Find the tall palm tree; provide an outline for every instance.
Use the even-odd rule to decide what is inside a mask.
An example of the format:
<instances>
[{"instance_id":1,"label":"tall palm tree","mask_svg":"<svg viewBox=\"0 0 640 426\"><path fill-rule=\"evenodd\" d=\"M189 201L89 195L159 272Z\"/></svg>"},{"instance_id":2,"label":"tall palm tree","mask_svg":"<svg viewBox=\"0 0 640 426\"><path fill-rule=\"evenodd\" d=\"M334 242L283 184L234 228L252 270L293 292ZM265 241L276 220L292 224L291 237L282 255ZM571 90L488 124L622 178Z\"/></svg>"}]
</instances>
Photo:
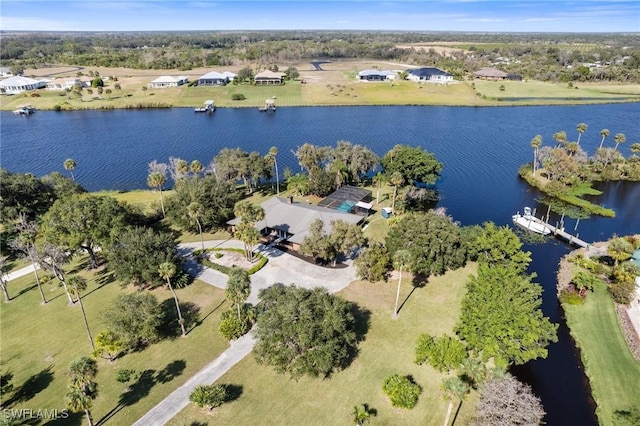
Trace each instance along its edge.
<instances>
[{"instance_id":1,"label":"tall palm tree","mask_svg":"<svg viewBox=\"0 0 640 426\"><path fill-rule=\"evenodd\" d=\"M203 216L204 212L203 206L198 202L191 202L187 208L187 213L190 218L195 221L198 227L201 241L202 248L203 252L205 249L201 224L199 218Z\"/></svg>"},{"instance_id":2,"label":"tall palm tree","mask_svg":"<svg viewBox=\"0 0 640 426\"><path fill-rule=\"evenodd\" d=\"M395 206L398 186L403 184L404 182L404 178L400 172L396 171L391 174L389 178L389 182L394 188L392 204L392 209L395 215Z\"/></svg>"},{"instance_id":3,"label":"tall palm tree","mask_svg":"<svg viewBox=\"0 0 640 426\"><path fill-rule=\"evenodd\" d=\"M197 160L193 160L190 165L190 167L191 171L194 173L196 180L199 176L199 174L203 169L204 168L201 162Z\"/></svg>"},{"instance_id":4,"label":"tall palm tree","mask_svg":"<svg viewBox=\"0 0 640 426\"><path fill-rule=\"evenodd\" d=\"M637 154L640 153L640 142L637 142L630 145L630 149L633 154L633 157L636 157Z\"/></svg>"},{"instance_id":5,"label":"tall palm tree","mask_svg":"<svg viewBox=\"0 0 640 426\"><path fill-rule=\"evenodd\" d=\"M69 366L70 384L66 395L68 408L74 412L79 412L84 411L89 425L93 426L94 424L90 409L92 405L92 400L97 397L97 384L94 380L97 373L97 364L95 360L87 357L82 357L73 361Z\"/></svg>"},{"instance_id":6,"label":"tall palm tree","mask_svg":"<svg viewBox=\"0 0 640 426\"><path fill-rule=\"evenodd\" d=\"M290 174L286 177L287 189L292 191L294 194L302 196L308 194L310 189L310 180L308 175L304 173L298 173L294 174Z\"/></svg>"},{"instance_id":7,"label":"tall palm tree","mask_svg":"<svg viewBox=\"0 0 640 426\"><path fill-rule=\"evenodd\" d=\"M382 184L386 182L386 177L383 172L378 172L377 174L373 176L373 182L376 186L377 191L376 196L376 204L379 204L380 200L380 191Z\"/></svg>"},{"instance_id":8,"label":"tall palm tree","mask_svg":"<svg viewBox=\"0 0 640 426\"><path fill-rule=\"evenodd\" d=\"M567 136L565 131L562 131L554 133L553 138L556 142L556 148L560 146L565 144L567 140Z\"/></svg>"},{"instance_id":9,"label":"tall palm tree","mask_svg":"<svg viewBox=\"0 0 640 426\"><path fill-rule=\"evenodd\" d=\"M610 130L605 128L600 131L600 135L602 136L601 142L599 148L599 149L602 148L605 138L609 136L610 134Z\"/></svg>"},{"instance_id":10,"label":"tall palm tree","mask_svg":"<svg viewBox=\"0 0 640 426\"><path fill-rule=\"evenodd\" d=\"M588 126L586 123L579 123L576 128L578 135L577 143L579 146L580 142L581 136L587 130Z\"/></svg>"},{"instance_id":11,"label":"tall palm tree","mask_svg":"<svg viewBox=\"0 0 640 426\"><path fill-rule=\"evenodd\" d=\"M175 275L176 271L176 265L170 262L164 262L159 265L158 273L161 277L167 281L168 288L169 288L174 298L175 303L179 321L182 333L182 337L186 337L186 333L184 325L184 320L182 316L180 307L178 299L174 289L171 283L171 278Z\"/></svg>"},{"instance_id":12,"label":"tall palm tree","mask_svg":"<svg viewBox=\"0 0 640 426\"><path fill-rule=\"evenodd\" d=\"M162 188L166 183L166 177L163 173L159 172L151 172L147 178L147 183L149 187L158 189L160 194L160 198L163 218L166 218L163 196Z\"/></svg>"},{"instance_id":13,"label":"tall palm tree","mask_svg":"<svg viewBox=\"0 0 640 426\"><path fill-rule=\"evenodd\" d=\"M444 422L444 426L448 426L453 406L454 399L458 400L461 405L463 400L469 392L469 387L463 380L458 377L449 377L443 381L441 386L444 393L444 397L449 403L446 417Z\"/></svg>"},{"instance_id":14,"label":"tall palm tree","mask_svg":"<svg viewBox=\"0 0 640 426\"><path fill-rule=\"evenodd\" d=\"M87 281L82 277L74 275L67 278L67 283L69 286L71 294L78 300L80 306L85 327L90 343L92 350L92 352L95 351L95 346L89 326L86 314L82 300L81 292L87 289Z\"/></svg>"},{"instance_id":15,"label":"tall palm tree","mask_svg":"<svg viewBox=\"0 0 640 426\"><path fill-rule=\"evenodd\" d=\"M75 178L73 172L77 164L75 160L71 158L69 158L64 161L63 165L65 169L66 170L70 172L73 181L75 181Z\"/></svg>"},{"instance_id":16,"label":"tall palm tree","mask_svg":"<svg viewBox=\"0 0 640 426\"><path fill-rule=\"evenodd\" d=\"M267 157L269 161L273 163L275 169L276 185L276 192L278 196L280 195L279 180L279 176L277 159L278 149L274 146L272 146L269 150Z\"/></svg>"},{"instance_id":17,"label":"tall palm tree","mask_svg":"<svg viewBox=\"0 0 640 426\"><path fill-rule=\"evenodd\" d=\"M234 266L230 270L226 291L225 289L226 296L237 308L238 320L241 316L241 306L250 295L250 277L247 271L241 268Z\"/></svg>"},{"instance_id":18,"label":"tall palm tree","mask_svg":"<svg viewBox=\"0 0 640 426\"><path fill-rule=\"evenodd\" d=\"M411 261L411 254L408 250L402 249L394 253L393 259L394 267L398 269L400 273L400 275L397 288L393 318L398 318L398 306L401 284L402 284L403 272L409 265Z\"/></svg>"},{"instance_id":19,"label":"tall palm tree","mask_svg":"<svg viewBox=\"0 0 640 426\"><path fill-rule=\"evenodd\" d=\"M534 152L533 171L533 175L535 178L536 168L537 170L538 155L539 149L542 144L542 137L539 133L531 141L531 147L534 148Z\"/></svg>"},{"instance_id":20,"label":"tall palm tree","mask_svg":"<svg viewBox=\"0 0 640 426\"><path fill-rule=\"evenodd\" d=\"M336 185L336 189L338 189L344 184L348 177L348 171L346 166L343 161L338 159L333 162L329 167L329 173L334 175L334 181Z\"/></svg>"},{"instance_id":21,"label":"tall palm tree","mask_svg":"<svg viewBox=\"0 0 640 426\"><path fill-rule=\"evenodd\" d=\"M47 303L47 300L42 288L41 282L38 274L39 254L36 248L35 242L37 234L37 225L35 221L29 221L24 213L19 213L19 220L16 226L18 233L17 237L10 241L10 246L15 250L19 251L31 261L32 266L37 286L41 296L43 305Z\"/></svg>"},{"instance_id":22,"label":"tall palm tree","mask_svg":"<svg viewBox=\"0 0 640 426\"><path fill-rule=\"evenodd\" d=\"M614 136L614 141L616 144L614 149L617 150L618 145L620 144L624 144L626 141L626 137L624 133L619 133Z\"/></svg>"}]
</instances>

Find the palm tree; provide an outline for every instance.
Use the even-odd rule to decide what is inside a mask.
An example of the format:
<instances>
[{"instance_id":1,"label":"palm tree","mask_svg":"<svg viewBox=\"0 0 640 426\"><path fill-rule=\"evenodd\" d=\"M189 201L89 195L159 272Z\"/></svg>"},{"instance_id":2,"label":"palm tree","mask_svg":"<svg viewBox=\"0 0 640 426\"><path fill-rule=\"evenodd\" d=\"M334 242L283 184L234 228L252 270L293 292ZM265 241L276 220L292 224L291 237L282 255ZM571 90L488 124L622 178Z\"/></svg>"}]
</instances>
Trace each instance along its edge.
<instances>
[{"instance_id":1,"label":"palm tree","mask_svg":"<svg viewBox=\"0 0 640 426\"><path fill-rule=\"evenodd\" d=\"M578 135L577 143L579 146L580 142L580 139L582 134L587 130L588 126L587 124L583 123L579 123L576 128Z\"/></svg>"},{"instance_id":2,"label":"palm tree","mask_svg":"<svg viewBox=\"0 0 640 426\"><path fill-rule=\"evenodd\" d=\"M565 145L565 148L568 153L570 157L574 155L579 151L579 144L576 142L570 142Z\"/></svg>"},{"instance_id":3,"label":"palm tree","mask_svg":"<svg viewBox=\"0 0 640 426\"><path fill-rule=\"evenodd\" d=\"M398 318L398 306L400 291L403 275L403 270L408 267L411 261L411 254L408 250L402 249L394 253L393 259L394 267L398 269L400 273L400 276L398 282L393 318Z\"/></svg>"},{"instance_id":4,"label":"palm tree","mask_svg":"<svg viewBox=\"0 0 640 426\"><path fill-rule=\"evenodd\" d=\"M3 256L1 257L0 258L0 287L2 290L4 297L5 303L7 303L11 301L11 299L8 293L7 286L7 281L4 279L6 263L7 257Z\"/></svg>"},{"instance_id":5,"label":"palm tree","mask_svg":"<svg viewBox=\"0 0 640 426\"><path fill-rule=\"evenodd\" d=\"M148 186L152 188L157 188L160 193L161 206L163 215L163 218L166 218L165 210L164 206L162 188L166 182L166 177L163 173L159 172L153 172L148 175L147 182Z\"/></svg>"},{"instance_id":6,"label":"palm tree","mask_svg":"<svg viewBox=\"0 0 640 426\"><path fill-rule=\"evenodd\" d=\"M566 143L567 139L567 136L565 131L562 131L554 133L553 138L556 142L557 143L556 148L565 143Z\"/></svg>"},{"instance_id":7,"label":"palm tree","mask_svg":"<svg viewBox=\"0 0 640 426\"><path fill-rule=\"evenodd\" d=\"M538 133L531 141L531 147L534 148L534 152L533 171L533 176L535 177L536 170L537 168L538 156L539 148L542 144L542 136Z\"/></svg>"},{"instance_id":8,"label":"palm tree","mask_svg":"<svg viewBox=\"0 0 640 426\"><path fill-rule=\"evenodd\" d=\"M449 404L446 417L445 419L444 426L448 425L452 410L453 404L454 399L457 399L461 405L463 400L469 391L469 387L463 380L458 377L449 377L443 381L441 387L444 392L444 396L445 400L449 401Z\"/></svg>"},{"instance_id":9,"label":"palm tree","mask_svg":"<svg viewBox=\"0 0 640 426\"><path fill-rule=\"evenodd\" d=\"M298 173L294 174L288 173L288 176L286 176L287 189L292 191L295 194L303 196L309 194L310 185L310 181L308 175L304 173Z\"/></svg>"},{"instance_id":10,"label":"palm tree","mask_svg":"<svg viewBox=\"0 0 640 426\"><path fill-rule=\"evenodd\" d=\"M240 218L240 223L235 228L235 233L240 240L244 243L247 260L253 261L253 246L260 241L260 232L254 227L255 223L263 219L265 214L264 210L261 206L256 206L246 201L237 202L234 208L234 214Z\"/></svg>"},{"instance_id":11,"label":"palm tree","mask_svg":"<svg viewBox=\"0 0 640 426\"><path fill-rule=\"evenodd\" d=\"M31 261L35 278L42 300L43 305L47 303L46 297L43 291L37 270L39 255L35 245L35 241L37 234L37 226L36 222L28 220L25 214L21 212L19 215L19 220L16 226L18 233L17 237L10 241L10 246L15 250L20 252Z\"/></svg>"},{"instance_id":12,"label":"palm tree","mask_svg":"<svg viewBox=\"0 0 640 426\"><path fill-rule=\"evenodd\" d=\"M192 202L187 208L187 213L189 217L195 221L198 227L201 241L203 253L205 249L202 230L201 223L199 219L204 213L204 209L202 205L198 202Z\"/></svg>"},{"instance_id":13,"label":"palm tree","mask_svg":"<svg viewBox=\"0 0 640 426\"><path fill-rule=\"evenodd\" d=\"M380 191L382 184L386 182L386 177L383 172L378 172L372 179L374 184L376 184L377 193L376 194L376 204L379 204L380 198Z\"/></svg>"},{"instance_id":14,"label":"palm tree","mask_svg":"<svg viewBox=\"0 0 640 426\"><path fill-rule=\"evenodd\" d=\"M363 426L366 422L370 421L371 414L367 404L362 404L364 405L359 405L354 407L353 416L353 424L359 426Z\"/></svg>"},{"instance_id":15,"label":"palm tree","mask_svg":"<svg viewBox=\"0 0 640 426\"><path fill-rule=\"evenodd\" d=\"M614 141L616 144L614 150L617 150L618 145L626 142L626 138L625 134L621 133L619 133L614 136Z\"/></svg>"},{"instance_id":16,"label":"palm tree","mask_svg":"<svg viewBox=\"0 0 640 426\"><path fill-rule=\"evenodd\" d=\"M395 205L397 194L397 192L398 186L403 184L404 182L404 178L401 173L396 171L397 172L393 172L389 178L389 182L394 188L393 198L392 203L392 210L395 215Z\"/></svg>"},{"instance_id":17,"label":"palm tree","mask_svg":"<svg viewBox=\"0 0 640 426\"><path fill-rule=\"evenodd\" d=\"M241 314L241 306L250 295L250 277L247 271L239 267L233 266L230 271L226 291L225 289L226 296L237 308L238 320L240 320Z\"/></svg>"},{"instance_id":18,"label":"palm tree","mask_svg":"<svg viewBox=\"0 0 640 426\"><path fill-rule=\"evenodd\" d=\"M602 148L605 138L609 136L610 134L610 130L605 128L600 131L600 136L601 134L602 138L599 148L599 149Z\"/></svg>"},{"instance_id":19,"label":"palm tree","mask_svg":"<svg viewBox=\"0 0 640 426\"><path fill-rule=\"evenodd\" d=\"M71 176L73 181L75 181L75 176L74 178L73 170L75 169L76 165L77 164L75 160L71 158L69 158L64 161L63 165L65 169L65 170L70 171Z\"/></svg>"},{"instance_id":20,"label":"palm tree","mask_svg":"<svg viewBox=\"0 0 640 426\"><path fill-rule=\"evenodd\" d=\"M70 365L69 370L71 381L66 395L67 399L67 405L70 410L74 412L79 412L84 411L89 425L92 426L94 425L90 409L92 405L92 400L97 397L97 384L94 380L97 372L97 365L95 360L87 357L83 357L73 361Z\"/></svg>"},{"instance_id":21,"label":"palm tree","mask_svg":"<svg viewBox=\"0 0 640 426\"><path fill-rule=\"evenodd\" d=\"M87 289L87 281L82 277L74 275L67 278L67 283L73 296L75 296L79 303L81 310L85 327L90 343L92 350L92 352L95 351L95 346L88 323L86 314L82 300L81 292Z\"/></svg>"},{"instance_id":22,"label":"palm tree","mask_svg":"<svg viewBox=\"0 0 640 426\"><path fill-rule=\"evenodd\" d=\"M348 171L346 166L343 161L338 159L333 162L329 167L329 173L334 175L334 181L336 185L336 189L339 189L344 183L348 177Z\"/></svg>"},{"instance_id":23,"label":"palm tree","mask_svg":"<svg viewBox=\"0 0 640 426\"><path fill-rule=\"evenodd\" d=\"M162 262L159 267L158 272L161 277L167 281L168 287L173 295L176 307L180 326L182 333L182 337L186 337L186 333L184 325L184 321L181 312L178 299L176 294L172 286L171 282L171 278L175 275L176 271L176 265L170 262Z\"/></svg>"},{"instance_id":24,"label":"palm tree","mask_svg":"<svg viewBox=\"0 0 640 426\"><path fill-rule=\"evenodd\" d=\"M637 142L630 145L630 150L633 154L633 157L636 157L636 154L640 153L640 142Z\"/></svg>"},{"instance_id":25,"label":"palm tree","mask_svg":"<svg viewBox=\"0 0 640 426\"><path fill-rule=\"evenodd\" d=\"M267 157L268 158L270 162L272 162L275 168L276 186L276 191L278 196L280 195L279 182L279 176L277 160L278 149L274 146L272 146L269 150Z\"/></svg>"},{"instance_id":26,"label":"palm tree","mask_svg":"<svg viewBox=\"0 0 640 426\"><path fill-rule=\"evenodd\" d=\"M196 180L199 176L199 174L203 169L204 168L201 162L197 160L193 160L190 165L190 167L191 171L195 174Z\"/></svg>"}]
</instances>

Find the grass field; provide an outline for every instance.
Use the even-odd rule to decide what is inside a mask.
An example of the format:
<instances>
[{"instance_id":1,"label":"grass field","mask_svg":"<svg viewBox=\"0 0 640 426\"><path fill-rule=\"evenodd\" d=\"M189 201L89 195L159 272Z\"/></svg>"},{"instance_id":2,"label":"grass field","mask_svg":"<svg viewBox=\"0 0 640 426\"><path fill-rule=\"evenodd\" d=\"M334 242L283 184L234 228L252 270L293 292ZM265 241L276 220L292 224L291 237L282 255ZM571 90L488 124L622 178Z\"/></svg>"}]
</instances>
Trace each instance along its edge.
<instances>
[{"instance_id":1,"label":"grass field","mask_svg":"<svg viewBox=\"0 0 640 426\"><path fill-rule=\"evenodd\" d=\"M31 93L6 96L0 96L0 110L13 110L24 104L31 104L40 110L52 109L59 104L68 109L78 109L121 108L160 105L191 108L202 105L205 100L213 99L218 107L261 107L266 99L276 97L276 106L369 105L464 105L473 106L615 102L621 99L640 102L640 89L638 85L598 84L577 83L578 88L569 88L566 83L559 84L536 81L495 81L474 80L475 90L471 87L470 81L452 83L448 85L422 84L407 81L387 82L358 82L356 76L358 71L372 68L401 70L408 69L409 65L367 60L336 60L322 65L322 71L315 70L309 62L281 64L283 69L290 65L296 67L300 73L300 79L278 86L229 85L222 87L187 87L142 90L142 87L160 75L187 75L191 81L212 70L203 68L191 70L187 72L176 70L136 70L120 68L91 68L104 76L117 76L122 90L115 90L116 81L106 80L104 89L110 89L113 93L98 95L96 88L91 96L85 90L82 99L70 97L57 91L37 90L38 97L31 97ZM25 71L26 76L61 77L75 77L78 68L70 66ZM247 98L241 102L232 100L233 94L244 94ZM238 71L239 67L219 68L215 71ZM504 92L499 89L502 84L505 88Z\"/></svg>"},{"instance_id":2,"label":"grass field","mask_svg":"<svg viewBox=\"0 0 640 426\"><path fill-rule=\"evenodd\" d=\"M187 407L171 421L169 425L250 425L264 423L282 425L328 425L351 424L353 406L366 403L378 412L370 424L418 425L442 425L448 407L439 389L443 375L426 365L420 366L413 363L416 340L421 333L429 333L433 335L450 334L460 314L460 302L464 292L464 284L469 274L475 272L475 266L471 265L440 277L432 277L424 288L412 289L408 279L404 281L400 301L408 299L402 308L398 320L391 319L397 281L385 283L354 282L339 294L369 312L369 327L365 339L360 346L358 356L348 368L329 379L315 379L305 378L295 381L284 375L278 375L270 367L257 365L252 356L245 358L217 382L242 386L242 394L238 399L215 409L211 417L194 406ZM393 409L381 389L385 378L394 373L411 376L424 389L414 410ZM462 405L456 424L464 424L473 414L476 395L472 394Z\"/></svg>"},{"instance_id":3,"label":"grass field","mask_svg":"<svg viewBox=\"0 0 640 426\"><path fill-rule=\"evenodd\" d=\"M11 303L2 305L0 312L2 343L2 355L0 371L13 374L14 394L2 395L3 402L14 400L3 408L66 409L64 397L68 382L67 369L70 362L80 356L88 356L91 351L83 323L79 306L68 306L66 297L60 287L47 284L43 287L50 302L42 307L32 274L10 282L8 288L14 299ZM94 402L92 411L95 421L108 418L107 425L130 425L229 346L217 331L221 312L227 308L224 292L197 280L191 286L176 290L181 303L189 302L198 306L201 323L191 330L186 338L169 337L141 351L128 354L111 364L100 359L98 376L99 396ZM104 328L100 315L117 295L131 290L122 288L117 281L110 282L109 275L80 271L87 278L89 286L83 299L93 337ZM115 376L118 369L133 369L140 377L128 383L131 392L125 393L127 385L116 381ZM171 314L176 311L170 292L164 288L151 291ZM63 424L82 424L84 420L82 416L74 416ZM178 326L176 322L169 327L179 335ZM76 270L78 261L69 267Z\"/></svg>"},{"instance_id":4,"label":"grass field","mask_svg":"<svg viewBox=\"0 0 640 426\"><path fill-rule=\"evenodd\" d=\"M591 295L589 294L584 305L577 306L569 305L564 306L567 322L573 336L581 350L581 355L592 390L592 394L597 404L596 414L601 425L614 425L613 417L615 410L628 410L633 407L639 408L640 400L640 363L634 359L629 350L620 329L617 319L614 304L607 292L605 284L599 284Z\"/></svg>"}]
</instances>

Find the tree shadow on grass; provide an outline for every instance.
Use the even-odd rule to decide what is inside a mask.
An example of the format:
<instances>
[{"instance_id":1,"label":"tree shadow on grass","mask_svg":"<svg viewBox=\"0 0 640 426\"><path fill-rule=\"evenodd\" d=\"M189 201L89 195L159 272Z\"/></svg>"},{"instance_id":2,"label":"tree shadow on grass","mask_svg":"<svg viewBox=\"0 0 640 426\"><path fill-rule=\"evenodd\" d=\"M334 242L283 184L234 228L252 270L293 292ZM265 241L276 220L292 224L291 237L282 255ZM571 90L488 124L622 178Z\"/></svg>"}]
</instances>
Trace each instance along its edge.
<instances>
[{"instance_id":1,"label":"tree shadow on grass","mask_svg":"<svg viewBox=\"0 0 640 426\"><path fill-rule=\"evenodd\" d=\"M226 403L234 401L238 399L239 399L243 392L243 386L241 385L229 384L223 384L226 394L224 402Z\"/></svg>"},{"instance_id":2,"label":"tree shadow on grass","mask_svg":"<svg viewBox=\"0 0 640 426\"><path fill-rule=\"evenodd\" d=\"M156 374L156 381L160 383L166 383L171 381L182 374L186 366L185 360L175 360L168 364L161 370Z\"/></svg>"},{"instance_id":3,"label":"tree shadow on grass","mask_svg":"<svg viewBox=\"0 0 640 426\"><path fill-rule=\"evenodd\" d=\"M162 314L159 329L160 335L164 338L173 339L182 335L178 319L178 315L176 310L175 301L173 298L167 298L160 305ZM179 305L184 323L185 329L190 331L198 324L200 308L196 304L189 302L180 302Z\"/></svg>"},{"instance_id":4,"label":"tree shadow on grass","mask_svg":"<svg viewBox=\"0 0 640 426\"><path fill-rule=\"evenodd\" d=\"M348 355L339 366L340 370L344 369L350 365L357 356L359 352L358 344L366 339L366 335L370 327L371 312L365 308L362 307L352 302L351 307L351 312L355 320L354 329L356 340L352 346L348 348Z\"/></svg>"},{"instance_id":5,"label":"tree shadow on grass","mask_svg":"<svg viewBox=\"0 0 640 426\"><path fill-rule=\"evenodd\" d=\"M135 404L145 397L149 395L151 389L156 383L155 370L147 369L142 372L135 383L130 386L121 394L117 405L97 422L96 425L102 425L118 413L124 408Z\"/></svg>"},{"instance_id":6,"label":"tree shadow on grass","mask_svg":"<svg viewBox=\"0 0 640 426\"><path fill-rule=\"evenodd\" d=\"M398 313L399 313L412 295L416 289L425 287L428 282L429 275L421 273L417 273L419 274L415 274L412 280L412 285L413 287L411 291L400 305L398 309Z\"/></svg>"},{"instance_id":7,"label":"tree shadow on grass","mask_svg":"<svg viewBox=\"0 0 640 426\"><path fill-rule=\"evenodd\" d=\"M6 402L5 407L9 407L14 404L29 401L36 395L48 387L53 380L53 363L46 368L28 378L23 384L16 388L11 398Z\"/></svg>"},{"instance_id":8,"label":"tree shadow on grass","mask_svg":"<svg viewBox=\"0 0 640 426\"><path fill-rule=\"evenodd\" d=\"M203 317L196 322L191 329L187 330L187 334L192 331L195 327L199 326L212 314L218 310L221 306L225 304L226 300L227 299L223 299L220 303Z\"/></svg>"},{"instance_id":9,"label":"tree shadow on grass","mask_svg":"<svg viewBox=\"0 0 640 426\"><path fill-rule=\"evenodd\" d=\"M68 411L66 413L66 417L59 416L58 418L51 419L44 423L44 426L78 426L82 425L85 418L85 412L79 412L75 413Z\"/></svg>"}]
</instances>

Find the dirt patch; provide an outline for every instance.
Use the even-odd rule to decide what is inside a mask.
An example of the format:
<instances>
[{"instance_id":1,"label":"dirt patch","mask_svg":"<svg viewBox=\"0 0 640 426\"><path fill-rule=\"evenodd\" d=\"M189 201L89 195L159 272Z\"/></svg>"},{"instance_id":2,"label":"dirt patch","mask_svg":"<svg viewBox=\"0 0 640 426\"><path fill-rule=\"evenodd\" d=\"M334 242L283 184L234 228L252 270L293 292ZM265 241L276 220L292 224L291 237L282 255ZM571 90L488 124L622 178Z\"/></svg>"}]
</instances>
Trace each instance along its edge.
<instances>
[{"instance_id":1,"label":"dirt patch","mask_svg":"<svg viewBox=\"0 0 640 426\"><path fill-rule=\"evenodd\" d=\"M213 263L231 268L231 267L236 266L245 269L250 269L253 265L253 263L248 261L242 253L238 252L231 251L225 250L221 250L213 252L209 256L209 260ZM222 257L216 257L216 255L220 255L221 253Z\"/></svg>"}]
</instances>

